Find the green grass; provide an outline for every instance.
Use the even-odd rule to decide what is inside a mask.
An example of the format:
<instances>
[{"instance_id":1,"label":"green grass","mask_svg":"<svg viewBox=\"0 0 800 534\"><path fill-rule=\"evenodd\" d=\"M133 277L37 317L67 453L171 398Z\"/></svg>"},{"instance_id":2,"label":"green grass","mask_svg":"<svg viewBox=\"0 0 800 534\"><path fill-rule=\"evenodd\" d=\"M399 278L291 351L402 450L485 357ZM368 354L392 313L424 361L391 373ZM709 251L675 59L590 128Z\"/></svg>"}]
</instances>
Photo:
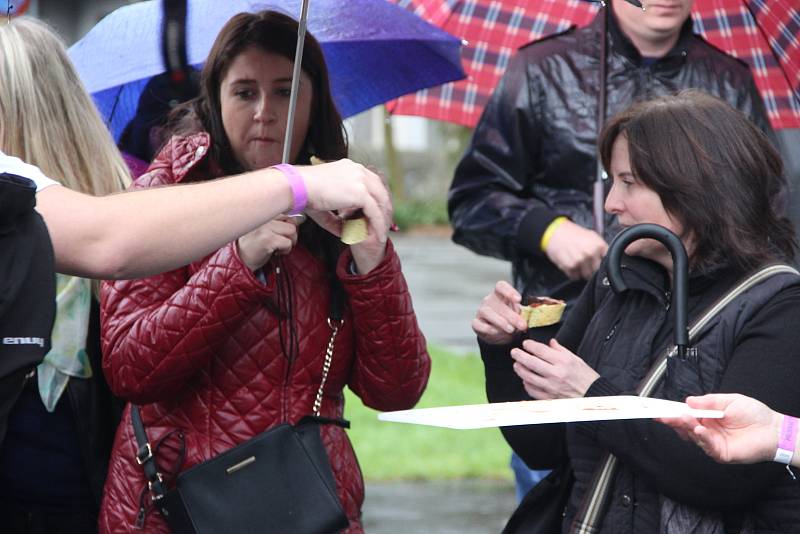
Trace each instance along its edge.
<instances>
[{"instance_id":1,"label":"green grass","mask_svg":"<svg viewBox=\"0 0 800 534\"><path fill-rule=\"evenodd\" d=\"M448 225L449 223L445 198L440 199L432 199L422 200L416 199L400 200L394 201L394 222L399 226L401 230L407 230L413 226L422 225Z\"/></svg>"},{"instance_id":2,"label":"green grass","mask_svg":"<svg viewBox=\"0 0 800 534\"><path fill-rule=\"evenodd\" d=\"M485 478L511 480L511 474L508 465L510 451L498 429L456 430L378 421L376 411L364 406L358 397L346 390L346 416L353 423L349 433L366 480ZM426 407L482 403L486 402L484 384L483 365L477 355L459 356L431 346L429 350L433 362L431 376L426 390L417 407Z\"/></svg>"}]
</instances>

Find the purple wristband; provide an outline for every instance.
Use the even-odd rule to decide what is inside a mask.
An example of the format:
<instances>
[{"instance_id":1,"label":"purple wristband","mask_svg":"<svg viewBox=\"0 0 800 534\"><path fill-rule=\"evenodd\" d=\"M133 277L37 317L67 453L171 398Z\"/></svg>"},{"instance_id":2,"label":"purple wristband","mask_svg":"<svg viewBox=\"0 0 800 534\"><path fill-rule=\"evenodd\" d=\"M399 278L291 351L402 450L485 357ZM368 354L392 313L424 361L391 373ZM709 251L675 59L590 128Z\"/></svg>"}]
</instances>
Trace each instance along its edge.
<instances>
[{"instance_id":1,"label":"purple wristband","mask_svg":"<svg viewBox=\"0 0 800 534\"><path fill-rule=\"evenodd\" d=\"M777 450L773 461L787 464L791 464L796 443L798 428L798 419L784 414L779 435L779 441Z\"/></svg>"},{"instance_id":2,"label":"purple wristband","mask_svg":"<svg viewBox=\"0 0 800 534\"><path fill-rule=\"evenodd\" d=\"M293 197L293 208L287 213L290 215L299 215L305 210L308 200L308 196L304 181L300 173L292 165L283 163L271 167L282 172L287 179L291 188Z\"/></svg>"}]
</instances>

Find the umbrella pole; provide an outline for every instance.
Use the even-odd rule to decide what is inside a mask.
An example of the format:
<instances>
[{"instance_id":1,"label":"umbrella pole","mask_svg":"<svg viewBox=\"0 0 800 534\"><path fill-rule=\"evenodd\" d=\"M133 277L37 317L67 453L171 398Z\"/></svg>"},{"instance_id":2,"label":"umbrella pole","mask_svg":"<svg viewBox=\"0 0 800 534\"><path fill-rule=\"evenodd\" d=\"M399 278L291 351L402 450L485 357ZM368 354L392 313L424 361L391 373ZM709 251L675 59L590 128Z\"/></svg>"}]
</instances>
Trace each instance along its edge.
<instances>
[{"instance_id":1,"label":"umbrella pole","mask_svg":"<svg viewBox=\"0 0 800 534\"><path fill-rule=\"evenodd\" d=\"M604 1L601 7L602 20L600 42L599 73L599 84L597 114L597 137L598 141L604 125L606 112L606 98L607 26L608 9ZM596 176L593 185L593 217L594 229L600 236L604 236L605 224L605 214L604 210L606 173L603 168L602 163L598 157L596 169Z\"/></svg>"},{"instance_id":2,"label":"umbrella pole","mask_svg":"<svg viewBox=\"0 0 800 534\"><path fill-rule=\"evenodd\" d=\"M298 25L298 36L295 54L290 97L285 136L282 159L282 163L289 163L291 148L291 141L293 133L294 120L300 79L304 45L304 40L306 32L308 6L309 0L303 0L301 6L301 14Z\"/></svg>"}]
</instances>

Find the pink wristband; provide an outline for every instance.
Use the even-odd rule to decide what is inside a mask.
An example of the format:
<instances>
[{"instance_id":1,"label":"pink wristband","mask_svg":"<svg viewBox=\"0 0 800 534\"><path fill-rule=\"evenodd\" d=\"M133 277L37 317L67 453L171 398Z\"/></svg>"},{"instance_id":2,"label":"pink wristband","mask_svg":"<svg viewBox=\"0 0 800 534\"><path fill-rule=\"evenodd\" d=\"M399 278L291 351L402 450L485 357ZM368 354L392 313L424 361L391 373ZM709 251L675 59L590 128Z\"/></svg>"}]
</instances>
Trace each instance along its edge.
<instances>
[{"instance_id":1,"label":"pink wristband","mask_svg":"<svg viewBox=\"0 0 800 534\"><path fill-rule=\"evenodd\" d=\"M299 215L305 210L308 200L307 190L303 179L299 172L291 164L278 164L271 167L282 172L287 179L291 188L293 197L293 208L287 213L290 215Z\"/></svg>"},{"instance_id":2,"label":"pink wristband","mask_svg":"<svg viewBox=\"0 0 800 534\"><path fill-rule=\"evenodd\" d=\"M773 461L786 464L790 464L792 460L796 443L798 428L798 419L784 414L779 435L778 447Z\"/></svg>"}]
</instances>

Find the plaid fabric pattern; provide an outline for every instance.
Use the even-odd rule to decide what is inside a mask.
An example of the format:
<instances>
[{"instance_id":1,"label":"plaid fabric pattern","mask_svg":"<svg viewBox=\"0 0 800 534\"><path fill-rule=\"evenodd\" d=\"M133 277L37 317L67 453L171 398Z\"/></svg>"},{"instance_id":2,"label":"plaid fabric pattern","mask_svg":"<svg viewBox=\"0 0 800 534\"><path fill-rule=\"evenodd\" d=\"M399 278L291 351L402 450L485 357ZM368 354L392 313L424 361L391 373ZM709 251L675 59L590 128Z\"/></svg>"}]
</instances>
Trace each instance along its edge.
<instances>
[{"instance_id":1,"label":"plaid fabric pattern","mask_svg":"<svg viewBox=\"0 0 800 534\"><path fill-rule=\"evenodd\" d=\"M571 26L588 24L593 18L598 7L582 0L391 0L437 26L467 42L462 48L462 61L467 78L409 95L387 104L389 111L396 114L418 115L472 127L476 124L488 99L506 68L511 57L519 47L536 39L565 30Z\"/></svg>"},{"instance_id":2,"label":"plaid fabric pattern","mask_svg":"<svg viewBox=\"0 0 800 534\"><path fill-rule=\"evenodd\" d=\"M800 128L800 2L795 0L697 0L692 13L696 31L701 34L712 44L749 64L774 128Z\"/></svg>"},{"instance_id":3,"label":"plaid fabric pattern","mask_svg":"<svg viewBox=\"0 0 800 534\"><path fill-rule=\"evenodd\" d=\"M391 0L468 43L462 48L462 59L467 79L408 95L386 105L392 113L422 116L461 124L472 127L477 123L484 106L505 69L512 54L521 46L533 40L562 31L573 25L589 24L597 10L597 4L581 0ZM774 128L800 128L800 0L696 0L692 14L696 31L714 45L749 64Z\"/></svg>"}]
</instances>

